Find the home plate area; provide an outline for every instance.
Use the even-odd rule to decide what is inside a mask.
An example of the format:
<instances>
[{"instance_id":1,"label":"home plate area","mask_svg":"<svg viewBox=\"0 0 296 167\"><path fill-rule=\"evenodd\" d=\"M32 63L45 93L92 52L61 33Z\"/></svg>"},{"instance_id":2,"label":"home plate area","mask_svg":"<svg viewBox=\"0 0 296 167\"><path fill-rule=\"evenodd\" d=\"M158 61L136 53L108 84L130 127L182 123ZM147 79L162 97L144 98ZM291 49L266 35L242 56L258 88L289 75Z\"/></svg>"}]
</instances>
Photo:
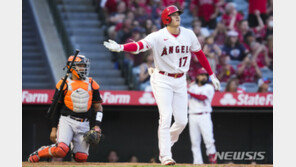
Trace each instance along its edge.
<instances>
[{"instance_id":1,"label":"home plate area","mask_svg":"<svg viewBox=\"0 0 296 167\"><path fill-rule=\"evenodd\" d=\"M84 163L70 162L43 162L35 163L23 162L22 165L24 167L86 167L90 166L94 167L98 166L101 167L105 166L106 167L110 167L114 166L119 167L147 167L162 166L161 164L157 163L98 163L88 162ZM211 167L270 167L274 166L270 164L269 165L263 164L265 165L256 164L258 165L244 164L212 164L214 165L206 164L201 165L185 164L178 164L174 166L192 166Z\"/></svg>"}]
</instances>

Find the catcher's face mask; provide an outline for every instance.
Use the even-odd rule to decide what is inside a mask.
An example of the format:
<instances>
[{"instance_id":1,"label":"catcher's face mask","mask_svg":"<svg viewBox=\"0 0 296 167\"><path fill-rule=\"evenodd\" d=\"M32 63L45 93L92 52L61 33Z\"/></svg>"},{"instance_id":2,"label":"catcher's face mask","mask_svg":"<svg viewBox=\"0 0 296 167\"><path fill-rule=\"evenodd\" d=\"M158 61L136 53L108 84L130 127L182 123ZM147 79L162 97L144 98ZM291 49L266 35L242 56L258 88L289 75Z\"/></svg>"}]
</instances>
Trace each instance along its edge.
<instances>
[{"instance_id":1,"label":"catcher's face mask","mask_svg":"<svg viewBox=\"0 0 296 167\"><path fill-rule=\"evenodd\" d=\"M89 58L88 60L85 56L81 55L78 55L74 62L73 66L72 67L73 71L72 69L72 75L74 75L78 78L82 80L85 80L87 76L88 78L90 66ZM68 61L68 65L69 65L71 61L69 61L72 56L71 56Z\"/></svg>"}]
</instances>

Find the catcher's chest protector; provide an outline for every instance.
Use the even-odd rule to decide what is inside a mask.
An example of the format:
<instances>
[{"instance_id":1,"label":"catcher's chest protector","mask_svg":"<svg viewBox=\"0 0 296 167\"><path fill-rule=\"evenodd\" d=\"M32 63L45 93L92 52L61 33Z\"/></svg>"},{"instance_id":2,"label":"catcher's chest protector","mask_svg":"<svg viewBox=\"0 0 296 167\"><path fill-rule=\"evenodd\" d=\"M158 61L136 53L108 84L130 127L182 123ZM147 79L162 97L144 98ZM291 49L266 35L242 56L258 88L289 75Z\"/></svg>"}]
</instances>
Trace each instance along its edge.
<instances>
[{"instance_id":1,"label":"catcher's chest protector","mask_svg":"<svg viewBox=\"0 0 296 167\"><path fill-rule=\"evenodd\" d=\"M92 102L92 95L91 78L86 78L86 80L72 80L68 78L67 81L68 89L66 94L64 100L65 105L74 112L81 113L86 112L90 109Z\"/></svg>"}]
</instances>

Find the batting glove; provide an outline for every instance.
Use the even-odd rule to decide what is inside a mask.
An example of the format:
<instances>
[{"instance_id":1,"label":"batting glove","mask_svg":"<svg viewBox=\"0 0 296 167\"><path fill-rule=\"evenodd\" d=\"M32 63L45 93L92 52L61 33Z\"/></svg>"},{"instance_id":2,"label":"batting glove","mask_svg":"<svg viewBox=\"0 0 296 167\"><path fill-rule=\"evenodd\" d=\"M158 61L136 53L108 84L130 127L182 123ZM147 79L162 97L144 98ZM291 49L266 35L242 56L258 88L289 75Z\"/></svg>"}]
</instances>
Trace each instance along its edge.
<instances>
[{"instance_id":1,"label":"batting glove","mask_svg":"<svg viewBox=\"0 0 296 167\"><path fill-rule=\"evenodd\" d=\"M215 90L220 90L220 83L218 79L216 78L215 74L212 74L210 77L211 80L214 86Z\"/></svg>"},{"instance_id":2,"label":"batting glove","mask_svg":"<svg viewBox=\"0 0 296 167\"><path fill-rule=\"evenodd\" d=\"M111 51L115 52L119 52L123 51L123 45L120 45L114 41L110 39L108 40L109 42L104 41L104 43L103 43L105 47L109 49Z\"/></svg>"}]
</instances>

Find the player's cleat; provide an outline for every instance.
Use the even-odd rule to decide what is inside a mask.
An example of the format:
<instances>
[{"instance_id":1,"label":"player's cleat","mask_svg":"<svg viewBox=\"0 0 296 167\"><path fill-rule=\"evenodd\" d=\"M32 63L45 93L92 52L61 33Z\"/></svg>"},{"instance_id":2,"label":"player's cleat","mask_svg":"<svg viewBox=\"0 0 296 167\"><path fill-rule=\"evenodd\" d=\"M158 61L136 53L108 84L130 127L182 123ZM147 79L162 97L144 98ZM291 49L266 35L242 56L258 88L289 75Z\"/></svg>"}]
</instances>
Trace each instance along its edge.
<instances>
[{"instance_id":1,"label":"player's cleat","mask_svg":"<svg viewBox=\"0 0 296 167\"><path fill-rule=\"evenodd\" d=\"M209 163L212 164L217 164L216 155L217 154L209 154L208 159L209 157Z\"/></svg>"},{"instance_id":2,"label":"player's cleat","mask_svg":"<svg viewBox=\"0 0 296 167\"><path fill-rule=\"evenodd\" d=\"M35 162L39 162L40 158L38 155L38 151L36 151L31 154L30 155L28 159L28 162L35 163Z\"/></svg>"},{"instance_id":3,"label":"player's cleat","mask_svg":"<svg viewBox=\"0 0 296 167\"><path fill-rule=\"evenodd\" d=\"M164 160L161 164L164 165L175 165L176 163L174 160L169 158L169 159Z\"/></svg>"}]
</instances>

